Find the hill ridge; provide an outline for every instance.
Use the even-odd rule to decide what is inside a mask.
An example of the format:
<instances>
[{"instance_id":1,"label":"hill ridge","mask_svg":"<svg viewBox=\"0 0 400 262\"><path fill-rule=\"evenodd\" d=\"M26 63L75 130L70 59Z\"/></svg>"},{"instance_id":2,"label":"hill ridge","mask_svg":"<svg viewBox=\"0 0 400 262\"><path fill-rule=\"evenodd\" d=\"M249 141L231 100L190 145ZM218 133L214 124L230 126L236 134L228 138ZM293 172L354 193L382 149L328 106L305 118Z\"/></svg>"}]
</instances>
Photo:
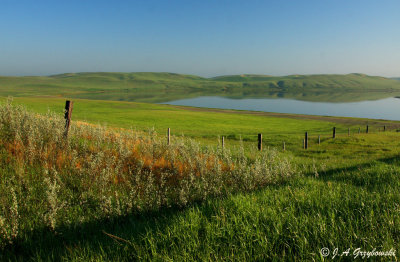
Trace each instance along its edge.
<instances>
[{"instance_id":1,"label":"hill ridge","mask_svg":"<svg viewBox=\"0 0 400 262\"><path fill-rule=\"evenodd\" d=\"M304 75L275 76L251 74L234 75L206 78L198 76L164 72L134 72L130 73L116 72L79 72L77 73L67 73L49 76L5 77L0 77L0 96L18 96L22 97L37 96L51 96L105 100L150 102L155 103L202 96L253 97L289 97L301 100L312 101L327 101L335 96L335 101L359 101L365 98L369 99L374 98L391 97L400 95L400 81L378 76L373 76L357 73L343 75L333 74ZM346 95L338 97L338 93Z\"/></svg>"}]
</instances>

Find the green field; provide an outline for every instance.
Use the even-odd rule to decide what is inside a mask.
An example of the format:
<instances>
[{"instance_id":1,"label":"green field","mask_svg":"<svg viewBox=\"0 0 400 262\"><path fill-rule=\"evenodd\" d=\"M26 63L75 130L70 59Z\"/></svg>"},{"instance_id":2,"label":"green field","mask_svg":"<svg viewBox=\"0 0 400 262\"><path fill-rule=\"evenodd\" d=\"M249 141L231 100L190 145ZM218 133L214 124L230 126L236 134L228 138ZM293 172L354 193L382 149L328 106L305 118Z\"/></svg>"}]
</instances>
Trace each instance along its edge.
<instances>
[{"instance_id":1,"label":"green field","mask_svg":"<svg viewBox=\"0 0 400 262\"><path fill-rule=\"evenodd\" d=\"M299 156L304 154L302 149L304 134L308 131L310 148L309 152L314 152L314 158L327 159L337 158L342 159L357 159L365 160L372 156L379 157L382 152L379 142L375 144L371 141L365 142L367 138L377 136L381 140L391 141L397 134L392 132L383 134L380 130L386 125L387 130L395 131L400 125L397 121L374 120L350 118L326 117L318 117L295 115L275 114L271 115L267 113L230 110L219 110L195 109L188 107L180 107L143 103L88 100L74 100L73 119L112 127L119 127L146 132L154 130L161 135L166 134L167 128L171 128L172 135L178 137L182 136L192 138L204 145L217 145L223 135L226 145L233 148L243 142L246 149L254 148L257 144L257 133L263 133L263 145L281 149L284 141L288 151ZM58 98L14 98L14 103L21 104L34 111L43 114L49 111L62 113L66 99ZM338 140L349 145L342 148L331 140L333 127L336 127ZM397 150L397 143L389 145L390 151ZM365 133L366 125L369 125L369 134L366 138ZM318 136L321 136L322 146L317 145ZM348 138L348 127L352 135ZM361 134L357 135L360 127ZM364 150L371 147L371 150Z\"/></svg>"},{"instance_id":2,"label":"green field","mask_svg":"<svg viewBox=\"0 0 400 262\"><path fill-rule=\"evenodd\" d=\"M137 101L158 101L169 88L172 97L181 88L188 95L198 96L206 89L242 90L261 84L283 82L283 88L299 88L298 83L315 83L310 89L317 89L320 83L332 83L322 88L340 88L338 77L347 83L349 91L359 89L365 82L365 90L358 92L371 95L373 90L382 89L377 93L389 96L399 88L391 80L354 74L343 76L290 76L283 78L250 75L221 77L206 79L194 76L143 73L127 74L98 73L94 74L68 74L50 77L0 78L1 102L3 106L8 95L14 96L13 103L26 106L29 111L43 115L49 110L61 117L66 97L74 100L72 143L68 146L77 151L77 161L91 152L91 146L119 152L119 144L108 144L108 136L92 143L88 135L79 133L78 122L82 121L107 127L117 133L139 134L147 140L157 133L155 146L142 152L173 154L179 149L191 161L201 154L215 154L224 161L232 161L221 154L220 137L224 135L226 148L235 164L242 151L249 167L256 174L263 154L276 156L269 166L273 169L283 163L288 163L283 172L292 174L288 179L249 189L231 187L209 194L203 199L196 198L183 205L149 204L147 208L126 210L120 207L129 202L129 190L124 186L111 186L103 192L110 200L110 213L103 213L108 200L100 197L97 179L101 176L92 177L90 163L82 174L75 166L68 168L54 166L56 173L49 171L51 182L47 182L42 162L30 163L27 149L25 162L18 162L18 155L10 147L15 139L8 132L7 125L0 126L0 153L1 169L0 217L11 217L16 211L21 219L18 235L0 251L0 260L69 260L100 261L119 260L172 261L203 260L240 261L253 260L324 261L319 250L324 247L342 252L349 248L353 251L359 248L365 251L388 251L395 248L398 260L400 245L400 141L400 122L351 118L308 116L228 110L215 110L131 102L113 101L112 90L149 88L153 90L148 96ZM49 125L43 131L26 128L26 132L46 144L46 136L56 139ZM58 198L61 207L55 209L50 186L61 184ZM89 93L102 93L107 101L79 99ZM172 152L165 148L167 127L172 129ZM264 153L257 152L257 133L263 133ZM189 144L181 149L181 143L190 138L199 143L199 149ZM302 149L305 131L309 133L309 150ZM57 224L48 224L48 217L56 211ZM108 171L118 173L115 165L110 162ZM334 125L337 129L337 138L331 138ZM151 96L153 91L159 93L159 98ZM397 259L387 256L383 261ZM144 86L138 87L139 78ZM369 124L369 134L364 132ZM287 151L282 151L283 141ZM353 257L343 257L352 262ZM322 142L318 146L318 134ZM201 89L198 93L190 91ZM376 257L369 260L380 260Z\"/></svg>"}]
</instances>

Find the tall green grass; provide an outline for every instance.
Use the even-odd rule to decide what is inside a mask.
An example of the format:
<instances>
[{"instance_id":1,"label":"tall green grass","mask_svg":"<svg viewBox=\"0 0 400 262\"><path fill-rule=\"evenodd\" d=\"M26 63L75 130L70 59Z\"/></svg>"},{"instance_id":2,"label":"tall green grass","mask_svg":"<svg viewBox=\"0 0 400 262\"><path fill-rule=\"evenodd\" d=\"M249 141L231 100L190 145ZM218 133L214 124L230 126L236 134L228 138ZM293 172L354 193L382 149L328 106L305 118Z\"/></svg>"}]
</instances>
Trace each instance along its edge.
<instances>
[{"instance_id":1,"label":"tall green grass","mask_svg":"<svg viewBox=\"0 0 400 262\"><path fill-rule=\"evenodd\" d=\"M336 257L335 260L354 261L353 252L359 248L366 251L395 249L397 257L373 257L368 261L395 261L399 258L400 238L399 230L400 220L400 180L398 175L400 171L400 158L389 158L373 162L367 165L321 171L317 175L313 172L307 173L304 177L290 179L285 184L268 186L264 189L247 194L239 193L222 198L211 198L201 203L192 203L183 209L171 208L156 212L114 217L113 219L95 219L76 225L59 227L56 234L45 228L36 229L32 234L21 239L19 243L4 249L3 258L38 261L62 260L81 261L130 261L134 260L149 261L271 261L323 261L320 251L324 246L332 251L336 248L342 252L351 249L350 256L342 258ZM325 260L332 260L332 255Z\"/></svg>"},{"instance_id":2,"label":"tall green grass","mask_svg":"<svg viewBox=\"0 0 400 262\"><path fill-rule=\"evenodd\" d=\"M153 129L147 132L103 127L73 120L68 140L64 138L64 120L58 115L33 113L20 106L2 102L0 111L0 260L35 261L133 261L137 260L150 261L323 261L332 259L332 254L325 259L319 252L324 247L342 252L351 249L350 257L334 258L352 262L355 249L386 251L394 249L397 257L374 257L369 260L395 261L399 258L400 240L400 164L398 134L393 132L353 135L340 135L335 139L325 139L319 148L314 142L309 151L298 149L283 153L271 148L259 153L252 147L222 148L197 143L187 138L173 137L173 144L167 147L165 138L157 136ZM284 118L275 121L289 122L293 120ZM332 124L314 121L316 131L319 123ZM227 127L215 125L220 131ZM199 134L193 133L193 137L198 138ZM236 120L230 116L233 125Z\"/></svg>"},{"instance_id":3,"label":"tall green grass","mask_svg":"<svg viewBox=\"0 0 400 262\"><path fill-rule=\"evenodd\" d=\"M35 231L44 230L56 234L65 227L78 227L85 223L103 219L112 219L130 214L140 214L144 212L155 212L161 208L182 207L197 201L202 201L211 197L226 196L234 193L255 190L270 184L282 183L296 174L296 169L289 159L272 150L267 150L248 158L241 149L237 155L226 149L203 148L190 139L175 139L173 145L167 145L165 139L161 139L151 132L147 134L124 130L118 132L104 128L83 123L73 123L67 139L64 135L64 120L55 114L39 115L28 112L25 108L7 103L0 105L0 205L0 246L4 249L23 243L24 239L38 237Z\"/></svg>"}]
</instances>

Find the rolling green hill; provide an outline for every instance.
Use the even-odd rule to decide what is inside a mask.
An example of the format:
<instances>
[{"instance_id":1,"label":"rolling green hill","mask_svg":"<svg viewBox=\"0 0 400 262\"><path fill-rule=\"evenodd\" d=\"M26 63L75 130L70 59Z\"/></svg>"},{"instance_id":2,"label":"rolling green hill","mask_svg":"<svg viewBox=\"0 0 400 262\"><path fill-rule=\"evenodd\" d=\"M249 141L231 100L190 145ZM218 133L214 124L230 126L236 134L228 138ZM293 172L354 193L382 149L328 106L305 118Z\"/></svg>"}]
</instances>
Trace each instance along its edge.
<instances>
[{"instance_id":1,"label":"rolling green hill","mask_svg":"<svg viewBox=\"0 0 400 262\"><path fill-rule=\"evenodd\" d=\"M239 82L246 86L258 85L263 86L268 84L269 87L273 87L287 89L332 89L332 88L339 89L349 89L353 90L362 89L387 89L398 88L397 83L390 79L382 77L370 76L363 74L349 74L345 75L293 75L277 77L275 76L251 75L242 75L224 76L213 78L212 79L217 81L232 82Z\"/></svg>"},{"instance_id":2,"label":"rolling green hill","mask_svg":"<svg viewBox=\"0 0 400 262\"><path fill-rule=\"evenodd\" d=\"M242 75L222 76L211 78L203 78L198 76L169 73L100 73L70 73L48 76L0 77L0 96L14 96L18 97L37 96L51 96L106 100L152 102L162 102L185 98L214 95L232 97L285 97L313 101L331 101L332 96L335 102L356 101L367 99L375 99L400 95L400 82L393 79L359 74L337 75L293 75L280 77L263 75Z\"/></svg>"}]
</instances>

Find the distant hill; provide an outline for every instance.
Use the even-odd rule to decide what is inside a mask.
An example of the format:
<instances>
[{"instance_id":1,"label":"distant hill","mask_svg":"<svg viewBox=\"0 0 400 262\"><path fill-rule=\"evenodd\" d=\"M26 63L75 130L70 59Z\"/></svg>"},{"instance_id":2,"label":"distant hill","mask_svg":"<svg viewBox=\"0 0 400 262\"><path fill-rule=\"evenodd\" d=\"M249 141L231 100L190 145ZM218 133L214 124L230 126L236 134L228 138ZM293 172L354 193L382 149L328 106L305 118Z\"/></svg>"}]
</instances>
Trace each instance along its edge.
<instances>
[{"instance_id":1,"label":"distant hill","mask_svg":"<svg viewBox=\"0 0 400 262\"><path fill-rule=\"evenodd\" d=\"M396 78L392 78L392 79L400 81L400 77Z\"/></svg>"},{"instance_id":2,"label":"distant hill","mask_svg":"<svg viewBox=\"0 0 400 262\"><path fill-rule=\"evenodd\" d=\"M340 97L339 101L346 97L345 101L359 100L368 93L368 98L387 96L394 92L400 93L400 81L382 77L359 74L335 75L293 75L285 76L251 75L253 74L223 76L204 78L199 76L168 73L143 72L135 73L118 73L98 72L96 73L68 73L49 76L5 77L0 77L0 96L56 96L108 100L121 100L151 102L159 102L191 97L210 95L237 97L289 97L299 99L317 101L321 98L325 100L331 97ZM347 95L354 92L358 94L353 96Z\"/></svg>"},{"instance_id":3,"label":"distant hill","mask_svg":"<svg viewBox=\"0 0 400 262\"><path fill-rule=\"evenodd\" d=\"M172 73L165 73L147 72L125 73L103 72L93 72L95 73L90 72L86 73L84 72L82 73L68 73L48 76L51 78L61 78L90 79L102 79L118 81L123 80L165 80L178 81L187 79L194 80L201 80L205 78L193 75L188 75Z\"/></svg>"},{"instance_id":4,"label":"distant hill","mask_svg":"<svg viewBox=\"0 0 400 262\"><path fill-rule=\"evenodd\" d=\"M220 81L241 83L245 86L260 86L260 85L279 88L290 89L327 89L331 90L336 89L353 90L364 89L362 90L371 89L375 90L382 89L398 89L400 84L392 79L376 76L370 76L362 74L348 74L346 75L294 75L275 77L277 76L249 75L241 75L221 76L210 79L216 81Z\"/></svg>"},{"instance_id":5,"label":"distant hill","mask_svg":"<svg viewBox=\"0 0 400 262\"><path fill-rule=\"evenodd\" d=\"M211 78L209 79L219 81L238 82L259 81L269 81L274 78L273 76L265 75L244 74L243 74L241 75L235 75L219 76Z\"/></svg>"}]
</instances>

